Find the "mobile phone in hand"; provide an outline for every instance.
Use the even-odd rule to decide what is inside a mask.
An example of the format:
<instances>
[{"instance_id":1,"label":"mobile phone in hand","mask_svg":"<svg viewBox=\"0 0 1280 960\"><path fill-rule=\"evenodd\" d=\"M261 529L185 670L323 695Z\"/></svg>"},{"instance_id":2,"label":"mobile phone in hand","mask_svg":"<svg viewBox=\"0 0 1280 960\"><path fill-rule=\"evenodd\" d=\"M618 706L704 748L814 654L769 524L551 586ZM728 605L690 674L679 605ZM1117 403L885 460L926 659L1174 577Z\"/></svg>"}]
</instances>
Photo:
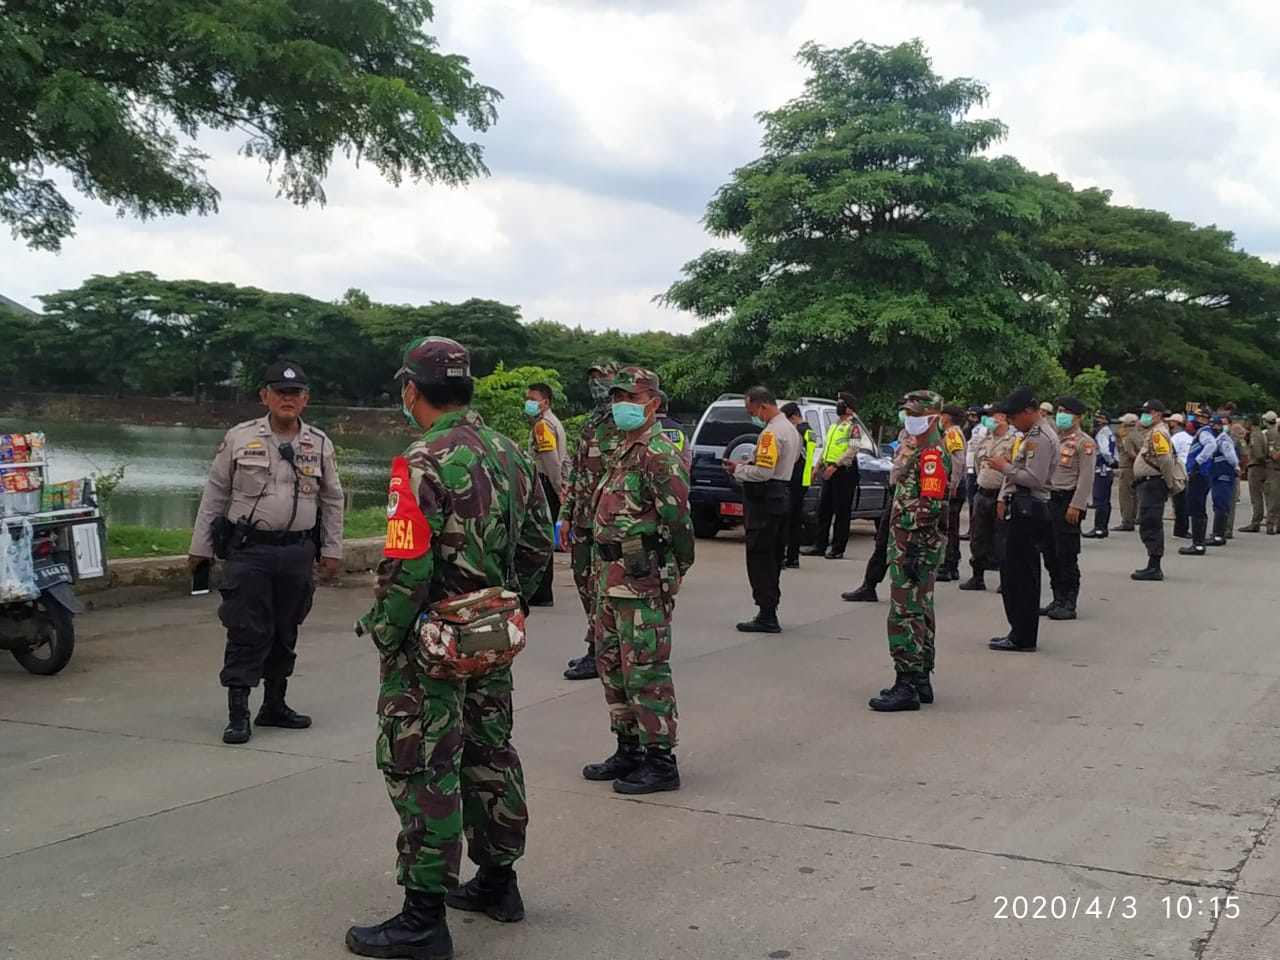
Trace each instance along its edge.
<instances>
[{"instance_id":1,"label":"mobile phone in hand","mask_svg":"<svg viewBox=\"0 0 1280 960\"><path fill-rule=\"evenodd\" d=\"M196 566L192 573L192 579L191 596L197 596L210 594L210 584L211 564L210 560L204 560Z\"/></svg>"}]
</instances>

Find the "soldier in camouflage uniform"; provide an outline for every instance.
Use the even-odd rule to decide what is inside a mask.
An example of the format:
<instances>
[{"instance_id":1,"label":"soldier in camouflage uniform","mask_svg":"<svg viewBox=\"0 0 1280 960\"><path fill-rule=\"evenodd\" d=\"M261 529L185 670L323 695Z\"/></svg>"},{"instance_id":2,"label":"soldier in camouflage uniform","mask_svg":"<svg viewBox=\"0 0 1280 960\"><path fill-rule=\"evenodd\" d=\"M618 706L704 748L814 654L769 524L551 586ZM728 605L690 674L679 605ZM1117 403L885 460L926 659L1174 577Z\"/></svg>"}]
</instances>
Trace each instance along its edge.
<instances>
[{"instance_id":1,"label":"soldier in camouflage uniform","mask_svg":"<svg viewBox=\"0 0 1280 960\"><path fill-rule=\"evenodd\" d=\"M629 795L679 789L680 781L675 757L677 709L670 668L671 617L679 585L694 561L694 538L688 506L688 475L678 454L656 419L659 381L655 374L635 366L621 370L612 383L612 415L621 437L593 499L594 548L598 571L599 632L596 638L597 660L618 748L609 759L583 767L583 777L594 781L613 780L613 790Z\"/></svg>"},{"instance_id":2,"label":"soldier in camouflage uniform","mask_svg":"<svg viewBox=\"0 0 1280 960\"><path fill-rule=\"evenodd\" d=\"M517 590L526 601L536 591L553 548L550 516L531 461L515 444L489 428L468 406L474 393L467 350L453 340L432 337L415 340L406 348L400 373L404 412L425 433L393 462L386 557L379 566L374 607L360 619L356 632L370 635L381 657L376 759L401 822L396 881L406 889L403 912L379 925L348 930L347 948L365 957L451 958L452 945L444 914L445 902L458 909L482 911L503 922L522 919L523 907L512 866L524 852L527 816L522 766L510 739L513 715L511 667L498 667L457 680L435 679L423 670L416 627L427 604L499 584ZM479 873L469 883L457 887L463 835ZM508 560L518 584L508 583Z\"/></svg>"},{"instance_id":3,"label":"soldier in camouflage uniform","mask_svg":"<svg viewBox=\"0 0 1280 960\"><path fill-rule=\"evenodd\" d=\"M597 676L595 639L597 590L592 563L592 543L591 517L593 496L603 474L605 460L619 439L619 434L611 416L610 391L613 377L620 367L613 360L599 359L588 370L589 386L597 407L587 418L569 469L568 495L561 507L560 517L570 543L573 574L587 620L587 652L579 658L570 660L564 676L570 680L587 679Z\"/></svg>"},{"instance_id":4,"label":"soldier in camouflage uniform","mask_svg":"<svg viewBox=\"0 0 1280 960\"><path fill-rule=\"evenodd\" d=\"M930 678L935 656L934 586L937 569L943 558L944 546L941 521L949 497L951 458L938 425L943 399L933 391L919 390L907 394L901 403L911 451L894 487L888 548L891 605L888 617L888 640L896 674L895 684L868 702L872 709L881 712L919 710L921 704L934 702Z\"/></svg>"}]
</instances>

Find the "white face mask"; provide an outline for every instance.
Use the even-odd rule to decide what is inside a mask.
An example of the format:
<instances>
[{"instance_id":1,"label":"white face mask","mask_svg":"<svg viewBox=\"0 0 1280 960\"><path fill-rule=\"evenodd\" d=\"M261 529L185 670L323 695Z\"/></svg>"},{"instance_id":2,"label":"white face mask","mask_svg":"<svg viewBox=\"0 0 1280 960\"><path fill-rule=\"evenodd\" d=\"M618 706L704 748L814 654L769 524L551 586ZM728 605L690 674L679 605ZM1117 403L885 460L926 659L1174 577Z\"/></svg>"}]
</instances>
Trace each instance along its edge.
<instances>
[{"instance_id":1,"label":"white face mask","mask_svg":"<svg viewBox=\"0 0 1280 960\"><path fill-rule=\"evenodd\" d=\"M909 415L905 417L904 426L909 435L914 436L920 436L928 431L931 423L931 417L927 416L921 417L917 417Z\"/></svg>"}]
</instances>

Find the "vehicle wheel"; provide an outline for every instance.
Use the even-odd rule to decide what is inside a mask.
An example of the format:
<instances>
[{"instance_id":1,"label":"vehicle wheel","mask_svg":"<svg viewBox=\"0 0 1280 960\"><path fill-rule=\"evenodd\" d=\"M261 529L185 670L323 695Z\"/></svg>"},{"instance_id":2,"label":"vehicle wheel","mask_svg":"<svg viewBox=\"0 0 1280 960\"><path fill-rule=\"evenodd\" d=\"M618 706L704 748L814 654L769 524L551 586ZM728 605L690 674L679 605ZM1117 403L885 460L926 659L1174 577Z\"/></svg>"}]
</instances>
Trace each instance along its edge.
<instances>
[{"instance_id":1,"label":"vehicle wheel","mask_svg":"<svg viewBox=\"0 0 1280 960\"><path fill-rule=\"evenodd\" d=\"M74 651L75 635L72 615L59 604L48 601L37 601L35 615L40 638L38 645L21 650L12 651L14 657L22 667L31 673L46 676L55 675L67 665Z\"/></svg>"},{"instance_id":2,"label":"vehicle wheel","mask_svg":"<svg viewBox=\"0 0 1280 960\"><path fill-rule=\"evenodd\" d=\"M749 433L738 436L725 447L724 460L735 460L742 463L748 463L752 461L758 442L759 433Z\"/></svg>"},{"instance_id":3,"label":"vehicle wheel","mask_svg":"<svg viewBox=\"0 0 1280 960\"><path fill-rule=\"evenodd\" d=\"M695 536L702 539L710 539L715 537L720 529L720 524L718 519L712 511L704 509L697 509L692 512L692 523Z\"/></svg>"}]
</instances>

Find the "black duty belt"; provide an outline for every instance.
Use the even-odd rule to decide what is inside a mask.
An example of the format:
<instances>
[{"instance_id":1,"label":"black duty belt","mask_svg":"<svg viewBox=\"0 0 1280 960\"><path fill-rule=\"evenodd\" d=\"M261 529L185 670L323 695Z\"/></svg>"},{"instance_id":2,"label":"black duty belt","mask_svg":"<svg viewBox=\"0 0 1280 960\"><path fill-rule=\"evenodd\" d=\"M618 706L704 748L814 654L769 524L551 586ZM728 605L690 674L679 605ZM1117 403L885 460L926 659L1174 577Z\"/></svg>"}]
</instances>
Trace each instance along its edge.
<instances>
[{"instance_id":1,"label":"black duty belt","mask_svg":"<svg viewBox=\"0 0 1280 960\"><path fill-rule=\"evenodd\" d=\"M1070 500L1074 498L1075 488L1068 490L1050 490L1050 500Z\"/></svg>"},{"instance_id":2,"label":"black duty belt","mask_svg":"<svg viewBox=\"0 0 1280 960\"><path fill-rule=\"evenodd\" d=\"M596 541L595 545L600 556L604 559L610 561L617 561L622 559L623 551L622 544L617 542ZM643 546L649 551L657 551L661 544L660 538L651 534L643 534L640 538Z\"/></svg>"},{"instance_id":3,"label":"black duty belt","mask_svg":"<svg viewBox=\"0 0 1280 960\"><path fill-rule=\"evenodd\" d=\"M252 545L285 546L295 545L311 539L315 530L281 532L258 530L248 531L246 542Z\"/></svg>"},{"instance_id":4,"label":"black duty belt","mask_svg":"<svg viewBox=\"0 0 1280 960\"><path fill-rule=\"evenodd\" d=\"M1162 475L1154 475L1156 476L1151 476L1135 479L1134 486L1144 483L1156 480L1163 480Z\"/></svg>"},{"instance_id":5,"label":"black duty belt","mask_svg":"<svg viewBox=\"0 0 1280 960\"><path fill-rule=\"evenodd\" d=\"M993 498L998 498L1001 487L989 488L979 486L978 493Z\"/></svg>"}]
</instances>

